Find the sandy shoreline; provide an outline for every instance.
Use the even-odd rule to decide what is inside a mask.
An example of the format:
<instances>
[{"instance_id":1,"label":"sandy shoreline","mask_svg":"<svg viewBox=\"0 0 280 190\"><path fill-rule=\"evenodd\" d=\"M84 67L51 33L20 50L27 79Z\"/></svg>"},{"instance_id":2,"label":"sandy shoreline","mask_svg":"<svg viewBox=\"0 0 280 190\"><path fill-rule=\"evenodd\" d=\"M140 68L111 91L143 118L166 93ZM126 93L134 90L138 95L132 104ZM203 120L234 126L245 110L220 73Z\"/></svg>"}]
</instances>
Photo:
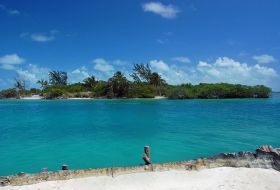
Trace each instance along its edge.
<instances>
[{"instance_id":1,"label":"sandy shoreline","mask_svg":"<svg viewBox=\"0 0 280 190\"><path fill-rule=\"evenodd\" d=\"M33 96L26 97L22 97L19 99L26 100L38 100L43 99L43 97L39 95L31 95Z\"/></svg>"},{"instance_id":2,"label":"sandy shoreline","mask_svg":"<svg viewBox=\"0 0 280 190\"><path fill-rule=\"evenodd\" d=\"M100 190L146 190L181 190L185 189L198 190L215 190L219 189L228 190L252 190L250 189L259 190L280 190L280 172L271 169L249 168L238 168L222 167L220 168L206 169L198 171L193 171L175 170L160 172L148 172L120 175L113 178L109 176L89 177L57 181L49 181L31 185L19 186L8 186L0 188L2 190L80 190L87 190L91 189Z\"/></svg>"},{"instance_id":3,"label":"sandy shoreline","mask_svg":"<svg viewBox=\"0 0 280 190\"><path fill-rule=\"evenodd\" d=\"M54 99L57 100L111 100L113 99L101 98L66 98L62 99ZM167 97L163 96L156 96L153 98L136 98L120 99L115 99L118 100L141 100L154 99L158 100L163 99L167 99ZM42 96L37 95L33 95L33 96L26 97L22 97L19 99L24 100L40 100L45 98Z\"/></svg>"}]
</instances>

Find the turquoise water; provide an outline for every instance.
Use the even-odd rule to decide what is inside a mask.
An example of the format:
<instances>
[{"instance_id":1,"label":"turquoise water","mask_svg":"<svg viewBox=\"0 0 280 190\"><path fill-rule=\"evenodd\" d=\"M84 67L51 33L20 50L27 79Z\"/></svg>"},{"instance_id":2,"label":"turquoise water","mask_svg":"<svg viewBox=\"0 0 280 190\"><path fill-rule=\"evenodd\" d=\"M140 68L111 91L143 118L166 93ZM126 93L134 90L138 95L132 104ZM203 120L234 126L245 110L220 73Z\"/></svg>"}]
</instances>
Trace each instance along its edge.
<instances>
[{"instance_id":1,"label":"turquoise water","mask_svg":"<svg viewBox=\"0 0 280 190\"><path fill-rule=\"evenodd\" d=\"M210 100L67 100L50 101L44 100L0 100L0 175L16 174L21 171L28 172L38 172L41 168L46 167L51 171L59 170L62 164L68 164L71 169L137 165L143 163L141 159L143 151L143 146L147 144L151 146L152 161L156 163L189 159L207 156L223 152L229 152L245 150L254 150L258 145L269 144L280 148L280 97L270 99L250 99Z\"/></svg>"}]
</instances>

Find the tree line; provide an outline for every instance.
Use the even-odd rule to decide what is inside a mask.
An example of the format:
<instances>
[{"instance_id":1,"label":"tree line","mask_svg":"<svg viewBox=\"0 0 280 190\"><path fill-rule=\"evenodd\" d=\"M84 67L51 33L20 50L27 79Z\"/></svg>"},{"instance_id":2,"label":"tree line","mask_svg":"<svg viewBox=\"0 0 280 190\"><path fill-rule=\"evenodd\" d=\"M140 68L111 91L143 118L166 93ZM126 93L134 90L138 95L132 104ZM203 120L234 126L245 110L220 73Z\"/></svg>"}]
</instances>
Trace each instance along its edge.
<instances>
[{"instance_id":1,"label":"tree line","mask_svg":"<svg viewBox=\"0 0 280 190\"><path fill-rule=\"evenodd\" d=\"M165 80L156 72L153 72L148 64L134 64L133 71L130 75L133 80L129 81L122 72L118 71L111 77L107 81L99 80L94 76L87 77L81 82L70 84L68 82L68 76L66 72L60 71L53 71L49 72L49 80L42 79L37 81L41 88L40 89L32 88L28 90L25 87L25 82L18 79L15 80L14 88L4 90L0 91L0 98L18 98L23 96L27 96L31 94L39 94L47 99L70 98L152 98L156 96L165 96L171 99L182 99L203 98L207 99L214 98L268 98L271 94L271 89L263 85L251 86L236 84L221 83L215 84L202 83L195 85L189 84L173 85L167 84Z\"/></svg>"}]
</instances>

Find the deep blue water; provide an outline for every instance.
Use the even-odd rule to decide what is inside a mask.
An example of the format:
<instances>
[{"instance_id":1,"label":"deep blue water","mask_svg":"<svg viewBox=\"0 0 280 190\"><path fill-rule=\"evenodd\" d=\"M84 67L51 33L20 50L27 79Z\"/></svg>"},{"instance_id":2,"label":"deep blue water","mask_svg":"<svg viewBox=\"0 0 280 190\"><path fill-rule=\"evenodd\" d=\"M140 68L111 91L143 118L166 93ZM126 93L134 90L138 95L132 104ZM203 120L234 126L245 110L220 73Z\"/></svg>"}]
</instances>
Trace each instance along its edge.
<instances>
[{"instance_id":1,"label":"deep blue water","mask_svg":"<svg viewBox=\"0 0 280 190\"><path fill-rule=\"evenodd\" d=\"M272 98L270 99L239 99L217 100L67 100L48 101L44 100L0 100L0 175L16 174L21 171L28 172L38 172L41 168L46 167L50 170L59 170L62 164L68 164L71 169L138 165L142 163L143 145L151 145L151 159L155 163L190 159L207 156L223 152L230 152L246 150L253 150L260 145L269 144L276 147L280 147L280 98Z\"/></svg>"}]
</instances>

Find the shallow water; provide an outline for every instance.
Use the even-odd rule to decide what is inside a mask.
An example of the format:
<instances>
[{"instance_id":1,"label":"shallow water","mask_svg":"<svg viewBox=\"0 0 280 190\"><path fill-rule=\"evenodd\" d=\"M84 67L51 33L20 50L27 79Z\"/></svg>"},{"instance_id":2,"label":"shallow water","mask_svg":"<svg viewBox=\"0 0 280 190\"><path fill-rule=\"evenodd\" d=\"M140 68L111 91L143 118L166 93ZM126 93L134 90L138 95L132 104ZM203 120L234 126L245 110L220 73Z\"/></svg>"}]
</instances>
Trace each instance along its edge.
<instances>
[{"instance_id":1,"label":"shallow water","mask_svg":"<svg viewBox=\"0 0 280 190\"><path fill-rule=\"evenodd\" d=\"M141 157L143 152L143 146L147 144L151 146L152 162L164 162L182 160L213 155L222 152L231 152L245 150L254 150L258 145L269 144L276 147L280 147L280 98L272 98L270 99L239 99L217 100L59 100L55 101L39 100L0 100L0 175L6 175L15 174L21 171L28 172L38 172L41 168L46 167L50 170L59 170L62 164L68 164L71 169L121 166L138 165L142 163Z\"/></svg>"}]
</instances>

